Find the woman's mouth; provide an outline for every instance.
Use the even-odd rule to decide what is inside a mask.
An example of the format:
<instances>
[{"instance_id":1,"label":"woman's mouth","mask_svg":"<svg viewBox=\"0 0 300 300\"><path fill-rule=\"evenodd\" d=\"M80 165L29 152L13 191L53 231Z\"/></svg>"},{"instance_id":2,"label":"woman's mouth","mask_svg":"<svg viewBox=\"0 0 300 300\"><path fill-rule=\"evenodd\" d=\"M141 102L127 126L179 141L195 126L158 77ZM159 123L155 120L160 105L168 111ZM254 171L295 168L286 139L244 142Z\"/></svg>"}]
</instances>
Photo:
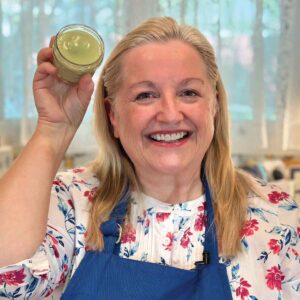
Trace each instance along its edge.
<instances>
[{"instance_id":1,"label":"woman's mouth","mask_svg":"<svg viewBox=\"0 0 300 300\"><path fill-rule=\"evenodd\" d=\"M190 135L190 133L186 131L178 131L180 132L172 133L160 133L150 134L148 137L152 140L156 142L167 143L174 143L179 142L189 137Z\"/></svg>"}]
</instances>

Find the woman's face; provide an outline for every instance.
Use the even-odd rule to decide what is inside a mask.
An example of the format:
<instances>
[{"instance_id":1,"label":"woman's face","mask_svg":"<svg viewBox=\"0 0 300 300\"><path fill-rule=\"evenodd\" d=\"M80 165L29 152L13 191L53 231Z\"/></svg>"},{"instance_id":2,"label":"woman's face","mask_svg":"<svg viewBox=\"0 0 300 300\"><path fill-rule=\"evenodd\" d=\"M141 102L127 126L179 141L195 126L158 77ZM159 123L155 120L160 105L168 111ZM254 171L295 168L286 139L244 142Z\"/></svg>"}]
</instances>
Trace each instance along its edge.
<instances>
[{"instance_id":1,"label":"woman's face","mask_svg":"<svg viewBox=\"0 0 300 300\"><path fill-rule=\"evenodd\" d=\"M138 175L145 173L151 176L168 175L179 175L190 171L199 174L202 159L210 144L214 133L214 118L216 107L216 96L208 77L204 63L198 52L189 45L183 42L174 40L169 42L161 43L151 43L134 48L124 55L122 62L120 86L114 99L114 104L110 110L109 117L114 129L114 136L119 138L124 149L134 165Z\"/></svg>"}]
</instances>

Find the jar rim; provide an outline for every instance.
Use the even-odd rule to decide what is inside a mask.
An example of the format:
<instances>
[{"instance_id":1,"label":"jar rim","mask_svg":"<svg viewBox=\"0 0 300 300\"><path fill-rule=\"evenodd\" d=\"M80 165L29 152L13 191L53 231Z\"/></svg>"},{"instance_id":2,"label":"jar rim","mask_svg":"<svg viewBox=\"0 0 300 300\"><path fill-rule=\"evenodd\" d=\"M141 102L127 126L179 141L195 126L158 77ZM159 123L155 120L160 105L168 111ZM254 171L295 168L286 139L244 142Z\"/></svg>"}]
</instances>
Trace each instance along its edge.
<instances>
[{"instance_id":1,"label":"jar rim","mask_svg":"<svg viewBox=\"0 0 300 300\"><path fill-rule=\"evenodd\" d=\"M89 66L99 62L99 65L102 61L104 56L104 42L101 36L96 30L89 26L84 24L74 23L75 24L70 24L62 27L57 33L55 37L55 42L54 40L55 47L60 55L68 62L76 66ZM101 49L100 52L99 58L93 62L88 64L81 64L75 63L66 58L61 52L58 46L57 41L58 37L64 32L69 29L73 30L74 27L78 27L79 31L81 29L87 29L88 33L96 37Z\"/></svg>"}]
</instances>

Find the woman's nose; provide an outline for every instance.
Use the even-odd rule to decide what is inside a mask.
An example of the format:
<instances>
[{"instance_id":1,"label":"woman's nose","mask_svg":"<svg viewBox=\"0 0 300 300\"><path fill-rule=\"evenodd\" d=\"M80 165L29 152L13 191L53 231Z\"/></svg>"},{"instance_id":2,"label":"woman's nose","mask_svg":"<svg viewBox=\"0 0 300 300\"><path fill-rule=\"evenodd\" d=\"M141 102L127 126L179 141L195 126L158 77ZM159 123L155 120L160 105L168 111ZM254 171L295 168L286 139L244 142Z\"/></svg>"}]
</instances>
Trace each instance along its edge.
<instances>
[{"instance_id":1,"label":"woman's nose","mask_svg":"<svg viewBox=\"0 0 300 300\"><path fill-rule=\"evenodd\" d=\"M169 95L169 96L162 96L159 102L159 110L157 114L157 120L161 122L170 123L177 123L183 120L184 119L184 115L182 109L182 105L178 99L176 99L176 96Z\"/></svg>"}]
</instances>

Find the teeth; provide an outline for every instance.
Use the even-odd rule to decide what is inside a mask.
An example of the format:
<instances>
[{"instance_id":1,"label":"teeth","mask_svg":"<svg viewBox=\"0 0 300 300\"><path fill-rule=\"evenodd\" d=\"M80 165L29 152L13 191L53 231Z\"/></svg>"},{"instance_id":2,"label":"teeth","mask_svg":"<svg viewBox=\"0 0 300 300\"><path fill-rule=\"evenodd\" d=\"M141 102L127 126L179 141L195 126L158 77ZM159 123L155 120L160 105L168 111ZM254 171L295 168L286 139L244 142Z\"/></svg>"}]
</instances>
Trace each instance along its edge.
<instances>
[{"instance_id":1,"label":"teeth","mask_svg":"<svg viewBox=\"0 0 300 300\"><path fill-rule=\"evenodd\" d=\"M185 132L177 132L179 133L165 134L154 134L150 136L153 139L157 141L173 142L174 141L181 139L189 133Z\"/></svg>"}]
</instances>

